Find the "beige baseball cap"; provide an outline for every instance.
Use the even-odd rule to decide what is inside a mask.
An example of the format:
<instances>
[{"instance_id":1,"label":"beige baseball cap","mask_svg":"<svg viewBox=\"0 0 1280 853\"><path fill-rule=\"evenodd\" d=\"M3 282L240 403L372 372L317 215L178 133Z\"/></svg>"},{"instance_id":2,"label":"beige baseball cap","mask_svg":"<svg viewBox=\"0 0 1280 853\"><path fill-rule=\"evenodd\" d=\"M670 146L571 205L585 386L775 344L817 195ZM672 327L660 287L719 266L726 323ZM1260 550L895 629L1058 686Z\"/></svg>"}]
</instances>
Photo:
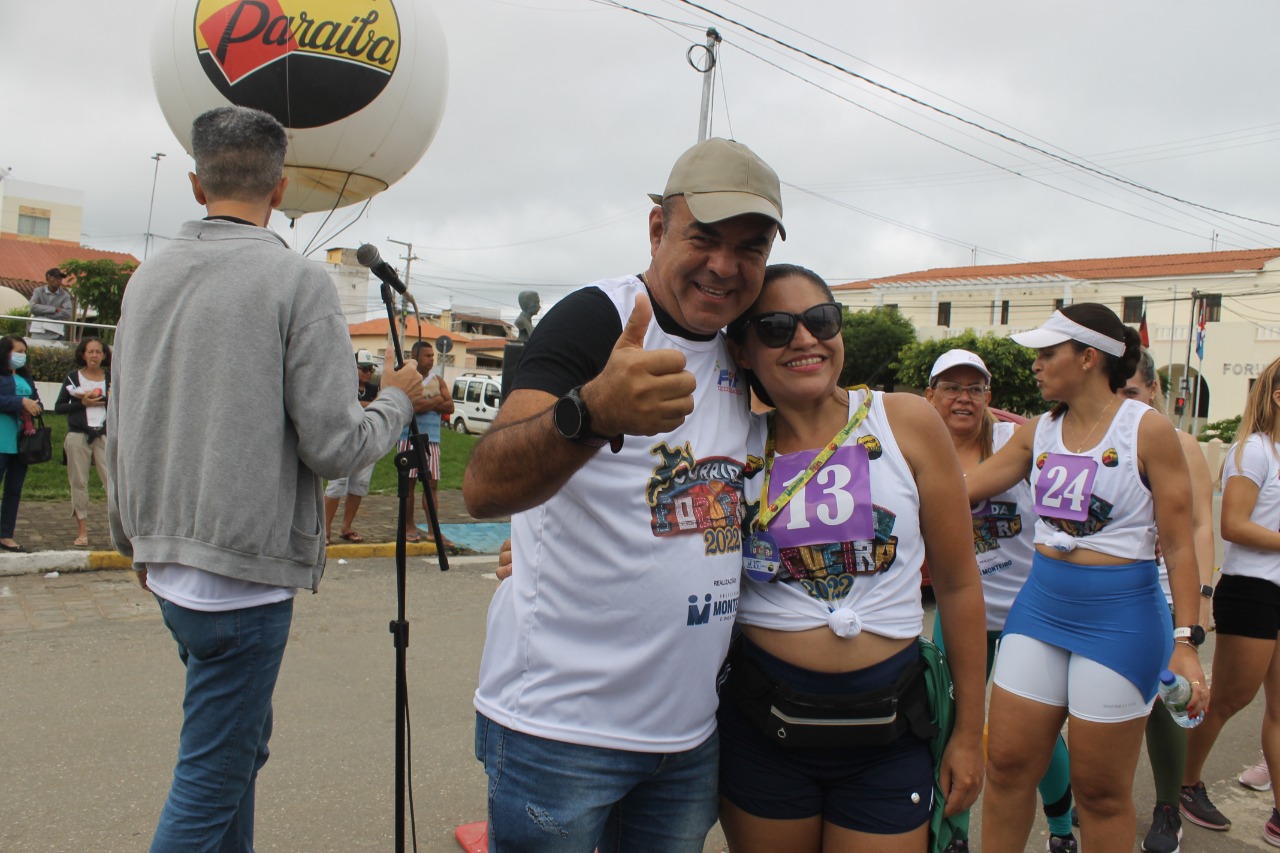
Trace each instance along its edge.
<instances>
[{"instance_id":1,"label":"beige baseball cap","mask_svg":"<svg viewBox=\"0 0 1280 853\"><path fill-rule=\"evenodd\" d=\"M662 195L650 194L649 198L656 204L673 195L683 195L693 216L699 223L714 223L744 214L760 214L778 223L780 237L785 240L779 179L773 169L745 145L735 141L721 138L712 138L697 144L682 154L673 167Z\"/></svg>"}]
</instances>

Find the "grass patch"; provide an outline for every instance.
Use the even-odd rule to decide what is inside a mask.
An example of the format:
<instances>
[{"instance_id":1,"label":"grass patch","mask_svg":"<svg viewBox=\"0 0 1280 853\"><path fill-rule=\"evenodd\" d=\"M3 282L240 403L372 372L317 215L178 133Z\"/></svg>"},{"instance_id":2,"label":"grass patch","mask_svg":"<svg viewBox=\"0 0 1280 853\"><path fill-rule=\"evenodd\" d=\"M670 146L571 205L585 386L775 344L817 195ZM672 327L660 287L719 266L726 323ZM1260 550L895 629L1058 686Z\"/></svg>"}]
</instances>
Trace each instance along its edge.
<instances>
[{"instance_id":1,"label":"grass patch","mask_svg":"<svg viewBox=\"0 0 1280 853\"><path fill-rule=\"evenodd\" d=\"M49 411L44 414L44 423L52 429L53 459L49 462L29 467L23 490L23 500L52 501L70 501L70 490L66 467L60 464L63 441L67 430L66 417ZM479 437L459 434L450 430L442 430L440 489L461 489L463 474L473 448ZM371 493L393 495L397 493L397 476L393 462L395 453L390 452L377 462L371 484ZM105 500L105 491L91 465L89 491L91 500Z\"/></svg>"},{"instance_id":2,"label":"grass patch","mask_svg":"<svg viewBox=\"0 0 1280 853\"><path fill-rule=\"evenodd\" d=\"M456 433L452 430L444 429L441 435L441 474L439 490L461 490L463 474L472 451L480 437ZM393 460L396 453L392 452L380 459L374 469L370 489L371 494L395 495L398 490L398 477Z\"/></svg>"}]
</instances>

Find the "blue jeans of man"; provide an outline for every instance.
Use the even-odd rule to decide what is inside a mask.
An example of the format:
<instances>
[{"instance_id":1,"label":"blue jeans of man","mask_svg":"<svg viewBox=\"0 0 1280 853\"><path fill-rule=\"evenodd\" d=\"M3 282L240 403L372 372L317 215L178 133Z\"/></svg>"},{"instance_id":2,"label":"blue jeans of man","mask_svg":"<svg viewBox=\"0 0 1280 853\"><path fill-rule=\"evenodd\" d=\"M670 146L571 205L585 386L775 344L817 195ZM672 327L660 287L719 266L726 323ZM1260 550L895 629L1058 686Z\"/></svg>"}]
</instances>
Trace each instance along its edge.
<instances>
[{"instance_id":1,"label":"blue jeans of man","mask_svg":"<svg viewBox=\"0 0 1280 853\"><path fill-rule=\"evenodd\" d=\"M19 454L0 454L0 478L3 478L3 495L0 499L0 538L13 539L16 527L16 521L24 483L28 468L26 461Z\"/></svg>"},{"instance_id":2,"label":"blue jeans of man","mask_svg":"<svg viewBox=\"0 0 1280 853\"><path fill-rule=\"evenodd\" d=\"M155 853L253 853L254 806L256 776L269 757L268 742L272 729L272 698L291 624L294 600L237 610L210 612L188 609L158 598L165 623L177 642L179 655L187 671L178 759L169 793L150 850Z\"/></svg>"},{"instance_id":3,"label":"blue jeans of man","mask_svg":"<svg viewBox=\"0 0 1280 853\"><path fill-rule=\"evenodd\" d=\"M603 853L701 853L707 834L717 819L719 746L717 733L693 749L679 753L645 753L587 746L546 739L513 731L477 713L475 751L488 776L489 850L493 853L588 853L597 848Z\"/></svg>"}]
</instances>

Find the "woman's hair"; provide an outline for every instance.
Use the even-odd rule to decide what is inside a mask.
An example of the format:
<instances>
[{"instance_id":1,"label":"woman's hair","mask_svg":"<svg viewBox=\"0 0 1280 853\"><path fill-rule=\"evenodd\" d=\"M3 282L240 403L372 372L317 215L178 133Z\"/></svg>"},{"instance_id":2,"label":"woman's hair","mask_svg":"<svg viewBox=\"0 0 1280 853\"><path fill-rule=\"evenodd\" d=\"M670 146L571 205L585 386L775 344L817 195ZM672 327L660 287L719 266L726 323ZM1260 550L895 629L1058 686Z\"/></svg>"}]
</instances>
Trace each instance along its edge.
<instances>
[{"instance_id":1,"label":"woman's hair","mask_svg":"<svg viewBox=\"0 0 1280 853\"><path fill-rule=\"evenodd\" d=\"M828 301L835 301L833 294L826 282L816 273L805 267L793 264L774 264L766 267L764 278L757 304L767 288L774 282L780 279L794 276L804 279L822 292ZM754 304L745 312L727 326L727 337L741 345L745 340L749 320L758 313ZM740 372L746 379L751 389L766 405L773 406L774 403L752 370L740 367Z\"/></svg>"},{"instance_id":2,"label":"woman's hair","mask_svg":"<svg viewBox=\"0 0 1280 853\"><path fill-rule=\"evenodd\" d=\"M14 372L10 364L10 355L12 354L15 343L22 343L26 348L27 342L23 337L15 335L7 335L0 338L0 375L12 375ZM20 373L25 374L27 373L25 366Z\"/></svg>"},{"instance_id":3,"label":"woman's hair","mask_svg":"<svg viewBox=\"0 0 1280 853\"><path fill-rule=\"evenodd\" d=\"M1270 436L1274 441L1277 428L1280 424L1277 419L1277 406L1273 399L1274 392L1280 387L1280 359L1276 359L1265 368L1254 382L1249 392L1241 423L1237 431L1236 460L1240 464L1245 439L1254 433L1260 433Z\"/></svg>"},{"instance_id":4,"label":"woman's hair","mask_svg":"<svg viewBox=\"0 0 1280 853\"><path fill-rule=\"evenodd\" d=\"M1154 384L1155 388L1150 406L1161 414L1166 414L1166 405L1161 383L1153 357L1147 349L1141 348L1136 374L1142 384L1149 386Z\"/></svg>"},{"instance_id":5,"label":"woman's hair","mask_svg":"<svg viewBox=\"0 0 1280 853\"><path fill-rule=\"evenodd\" d=\"M1087 328L1118 342L1123 342L1125 348L1122 356L1114 356L1094 348L1102 358L1110 389L1113 393L1124 387L1137 368L1141 352L1141 340L1138 332L1125 325L1111 309L1099 303L1077 303L1060 309L1061 313L1069 319ZM1058 402L1051 411L1051 417L1057 419L1067 411L1067 404ZM1091 346L1074 340L1068 341L1077 352L1081 352Z\"/></svg>"},{"instance_id":6,"label":"woman's hair","mask_svg":"<svg viewBox=\"0 0 1280 853\"><path fill-rule=\"evenodd\" d=\"M109 346L99 338L95 336L87 336L81 340L74 352L74 360L78 367L86 367L85 355L87 348L90 343L97 342L102 347L103 353L103 359L101 363L103 367L109 366L111 357L111 350Z\"/></svg>"}]
</instances>

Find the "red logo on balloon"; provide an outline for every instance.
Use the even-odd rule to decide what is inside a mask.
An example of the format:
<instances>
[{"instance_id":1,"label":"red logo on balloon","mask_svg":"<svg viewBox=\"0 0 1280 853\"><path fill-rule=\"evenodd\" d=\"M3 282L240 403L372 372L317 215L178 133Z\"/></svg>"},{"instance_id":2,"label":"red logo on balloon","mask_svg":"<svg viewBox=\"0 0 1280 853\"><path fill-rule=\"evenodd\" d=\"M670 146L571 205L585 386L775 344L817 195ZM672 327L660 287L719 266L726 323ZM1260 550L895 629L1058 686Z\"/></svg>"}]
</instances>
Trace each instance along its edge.
<instances>
[{"instance_id":1,"label":"red logo on balloon","mask_svg":"<svg viewBox=\"0 0 1280 853\"><path fill-rule=\"evenodd\" d=\"M289 20L277 0L233 3L214 13L198 25L201 33L212 51L213 58L231 84L248 74L298 48L297 42L288 26ZM273 34L272 29L282 30Z\"/></svg>"}]
</instances>

